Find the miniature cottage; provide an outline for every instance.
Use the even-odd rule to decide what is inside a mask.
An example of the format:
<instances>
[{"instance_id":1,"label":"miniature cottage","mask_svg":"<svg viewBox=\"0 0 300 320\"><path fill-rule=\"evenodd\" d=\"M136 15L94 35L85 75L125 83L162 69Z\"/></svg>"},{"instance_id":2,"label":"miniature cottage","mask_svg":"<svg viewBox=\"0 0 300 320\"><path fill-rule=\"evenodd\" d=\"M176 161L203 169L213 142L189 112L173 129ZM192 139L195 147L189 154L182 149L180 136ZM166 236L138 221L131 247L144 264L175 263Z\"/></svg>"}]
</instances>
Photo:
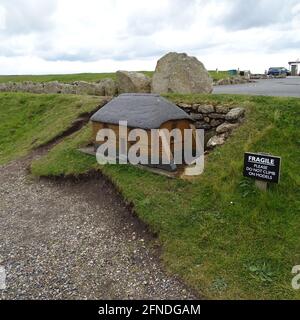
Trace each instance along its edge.
<instances>
[{"instance_id":1,"label":"miniature cottage","mask_svg":"<svg viewBox=\"0 0 300 320\"><path fill-rule=\"evenodd\" d=\"M177 128L181 130L183 137L184 135L184 129L192 129L194 120L185 112L176 105L161 96L154 94L122 94L109 102L91 117L91 120L93 128L93 138L96 149L104 141L97 141L97 134L100 129L108 128L113 130L118 140L119 134L119 121L127 121L128 133L133 129L139 128L146 130L150 141L151 133L151 129L167 129L170 133L173 129ZM170 171L174 171L178 168L173 162L168 165L157 165L158 168ZM174 140L171 144L171 150L175 150ZM163 152L161 144L160 146L160 154ZM151 150L151 143L146 146Z\"/></svg>"}]
</instances>

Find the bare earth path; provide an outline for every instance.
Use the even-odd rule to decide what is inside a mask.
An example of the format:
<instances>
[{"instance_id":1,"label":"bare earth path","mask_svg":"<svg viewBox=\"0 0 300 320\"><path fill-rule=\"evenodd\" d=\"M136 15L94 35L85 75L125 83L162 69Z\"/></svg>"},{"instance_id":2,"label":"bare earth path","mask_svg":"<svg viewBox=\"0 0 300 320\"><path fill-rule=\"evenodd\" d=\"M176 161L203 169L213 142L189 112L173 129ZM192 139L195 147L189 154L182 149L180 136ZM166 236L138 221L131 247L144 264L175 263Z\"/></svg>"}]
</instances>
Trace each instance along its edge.
<instances>
[{"instance_id":1,"label":"bare earth path","mask_svg":"<svg viewBox=\"0 0 300 320\"><path fill-rule=\"evenodd\" d=\"M0 266L5 267L7 275L7 289L0 292L0 299L145 299L150 298L157 299L194 298L193 294L174 277L165 273L150 245L151 238L145 229L130 213L112 186L103 179L93 178L78 182L70 181L31 180L26 173L26 162L19 161L0 167Z\"/></svg>"}]
</instances>

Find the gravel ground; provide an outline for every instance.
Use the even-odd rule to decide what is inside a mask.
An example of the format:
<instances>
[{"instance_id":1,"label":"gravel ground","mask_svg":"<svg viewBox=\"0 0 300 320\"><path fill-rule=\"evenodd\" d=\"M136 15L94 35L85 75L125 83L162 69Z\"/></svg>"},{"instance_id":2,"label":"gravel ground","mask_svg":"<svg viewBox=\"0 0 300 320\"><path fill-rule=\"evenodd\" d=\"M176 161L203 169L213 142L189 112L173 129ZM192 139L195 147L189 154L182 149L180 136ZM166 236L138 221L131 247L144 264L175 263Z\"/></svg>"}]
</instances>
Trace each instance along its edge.
<instances>
[{"instance_id":1,"label":"gravel ground","mask_svg":"<svg viewBox=\"0 0 300 320\"><path fill-rule=\"evenodd\" d=\"M145 229L125 206L121 198L109 183L100 178L93 178L77 181L32 180L26 173L24 162L20 161L0 167L0 266L5 267L7 276L7 289L0 291L0 299L170 299L192 299L196 297L174 276L167 275L157 259L157 250L152 247L153 239Z\"/></svg>"}]
</instances>

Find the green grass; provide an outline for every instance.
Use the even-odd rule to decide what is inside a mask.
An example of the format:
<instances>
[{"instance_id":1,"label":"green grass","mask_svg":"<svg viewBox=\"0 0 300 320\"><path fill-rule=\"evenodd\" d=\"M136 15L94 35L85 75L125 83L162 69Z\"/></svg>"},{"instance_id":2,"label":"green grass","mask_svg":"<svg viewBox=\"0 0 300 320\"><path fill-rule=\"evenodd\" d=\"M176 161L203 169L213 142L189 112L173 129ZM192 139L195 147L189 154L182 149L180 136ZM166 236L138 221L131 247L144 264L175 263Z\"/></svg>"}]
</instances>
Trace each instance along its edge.
<instances>
[{"instance_id":1,"label":"green grass","mask_svg":"<svg viewBox=\"0 0 300 320\"><path fill-rule=\"evenodd\" d=\"M230 77L229 73L226 71L209 71L210 76L212 77L214 81L217 81L222 79L226 79Z\"/></svg>"},{"instance_id":2,"label":"green grass","mask_svg":"<svg viewBox=\"0 0 300 320\"><path fill-rule=\"evenodd\" d=\"M31 150L41 145L46 143L63 132L66 128L70 127L71 123L80 115L94 110L101 101L100 97L65 95L38 95L23 93L0 93L0 117L1 121L0 128L0 164L4 163L21 156L25 155Z\"/></svg>"},{"instance_id":3,"label":"green grass","mask_svg":"<svg viewBox=\"0 0 300 320\"><path fill-rule=\"evenodd\" d=\"M79 74L72 74L50 75L15 75L3 76L5 75L0 76L0 82L19 82L28 81L37 82L41 82L60 81L58 82L68 83L76 81L80 81L95 82L102 79L109 78L115 79L115 73L83 73Z\"/></svg>"},{"instance_id":4,"label":"green grass","mask_svg":"<svg viewBox=\"0 0 300 320\"><path fill-rule=\"evenodd\" d=\"M116 79L116 73L82 73L80 74L73 74L51 75L4 75L0 76L0 83L11 82L21 82L25 81L40 82L44 82L57 81L65 83L70 83L76 81L81 81L94 82L98 81L102 79L109 78ZM227 71L219 71L218 73L215 71L209 71L210 75L214 80L218 80L229 77ZM151 78L154 72L152 71L140 71Z\"/></svg>"},{"instance_id":5,"label":"green grass","mask_svg":"<svg viewBox=\"0 0 300 320\"><path fill-rule=\"evenodd\" d=\"M85 145L91 138L91 128L87 126L52 149L48 155L32 164L32 173L39 176L76 175L98 168L112 180L122 193L126 200L133 203L138 216L150 226L152 230L158 234L163 248L162 258L169 271L178 274L203 297L218 299L300 299L300 292L291 288L292 267L300 264L300 244L299 240L300 220L300 177L300 152L299 119L300 99L219 95L167 95L169 99L177 102L222 103L243 106L247 112L246 122L238 129L224 146L218 148L207 157L205 173L191 182L169 179L146 172L131 166L107 166L100 168L92 157L84 155L77 151L77 147ZM245 151L260 152L268 152L282 157L282 177L279 185L272 185L267 193L261 193L256 189L252 180L246 179L242 177L243 157Z\"/></svg>"},{"instance_id":6,"label":"green grass","mask_svg":"<svg viewBox=\"0 0 300 320\"><path fill-rule=\"evenodd\" d=\"M70 83L75 81L79 81L96 82L103 79L107 78L116 79L116 73L79 73L81 74L77 74L45 75L10 75L6 76L4 75L0 76L0 82L21 82L25 81L40 82L44 82L57 81L65 83ZM149 71L140 71L151 78L154 72Z\"/></svg>"}]
</instances>

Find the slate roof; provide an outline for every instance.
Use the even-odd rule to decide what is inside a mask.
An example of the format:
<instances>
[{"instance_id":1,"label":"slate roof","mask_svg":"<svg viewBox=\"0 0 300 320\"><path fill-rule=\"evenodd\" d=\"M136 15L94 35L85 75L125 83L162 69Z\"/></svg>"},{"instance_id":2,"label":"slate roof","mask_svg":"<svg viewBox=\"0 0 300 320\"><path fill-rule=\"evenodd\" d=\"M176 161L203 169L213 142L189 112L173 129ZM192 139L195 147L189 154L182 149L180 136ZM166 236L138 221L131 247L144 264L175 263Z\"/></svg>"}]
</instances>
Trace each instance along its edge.
<instances>
[{"instance_id":1,"label":"slate roof","mask_svg":"<svg viewBox=\"0 0 300 320\"><path fill-rule=\"evenodd\" d=\"M147 129L158 129L164 123L171 120L180 120L185 119L193 121L189 115L177 106L166 99L156 94L122 94L109 102L91 117L91 121L112 124L119 124L119 120L128 122L128 127Z\"/></svg>"}]
</instances>

